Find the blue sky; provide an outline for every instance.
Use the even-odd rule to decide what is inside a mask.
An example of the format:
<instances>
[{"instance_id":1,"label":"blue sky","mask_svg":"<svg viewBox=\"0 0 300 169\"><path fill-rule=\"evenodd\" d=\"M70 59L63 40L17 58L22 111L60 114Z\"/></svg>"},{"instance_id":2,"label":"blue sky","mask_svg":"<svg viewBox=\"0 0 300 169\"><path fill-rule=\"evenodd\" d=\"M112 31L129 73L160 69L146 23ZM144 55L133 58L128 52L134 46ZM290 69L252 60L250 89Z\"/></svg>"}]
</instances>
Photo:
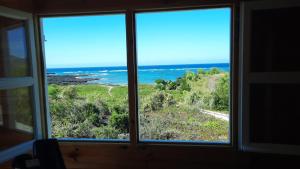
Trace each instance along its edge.
<instances>
[{"instance_id":1,"label":"blue sky","mask_svg":"<svg viewBox=\"0 0 300 169\"><path fill-rule=\"evenodd\" d=\"M220 8L218 9L212 9L185 11L141 13L136 15L137 37L137 56L139 65L161 65L184 64L224 63L229 63L230 47L230 8ZM107 66L126 66L126 44L125 15L119 14L114 15L90 16L71 17L47 18L43 18L43 28L46 41L45 42L46 63L48 68L59 67L84 67Z\"/></svg>"}]
</instances>

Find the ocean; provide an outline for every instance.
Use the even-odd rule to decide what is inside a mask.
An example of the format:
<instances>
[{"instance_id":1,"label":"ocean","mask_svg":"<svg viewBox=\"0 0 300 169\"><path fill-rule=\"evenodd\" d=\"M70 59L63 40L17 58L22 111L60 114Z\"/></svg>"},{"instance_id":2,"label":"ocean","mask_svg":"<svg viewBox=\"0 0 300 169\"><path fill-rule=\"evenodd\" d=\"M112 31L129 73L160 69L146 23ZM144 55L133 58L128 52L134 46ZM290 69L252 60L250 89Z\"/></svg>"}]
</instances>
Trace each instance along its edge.
<instances>
[{"instance_id":1,"label":"ocean","mask_svg":"<svg viewBox=\"0 0 300 169\"><path fill-rule=\"evenodd\" d=\"M176 78L183 76L187 71L197 72L197 70L201 68L206 71L212 68L219 68L220 70L228 72L230 69L229 63L216 63L214 64L196 64L174 65L166 65L144 66L138 66L138 83L143 84L154 84L156 79L172 80L176 80ZM48 74L61 75L73 75L79 78L97 78L100 80L91 81L88 83L94 83L112 85L127 85L128 83L127 70L127 66L117 66L115 67L92 67L70 68L48 68L47 71Z\"/></svg>"}]
</instances>

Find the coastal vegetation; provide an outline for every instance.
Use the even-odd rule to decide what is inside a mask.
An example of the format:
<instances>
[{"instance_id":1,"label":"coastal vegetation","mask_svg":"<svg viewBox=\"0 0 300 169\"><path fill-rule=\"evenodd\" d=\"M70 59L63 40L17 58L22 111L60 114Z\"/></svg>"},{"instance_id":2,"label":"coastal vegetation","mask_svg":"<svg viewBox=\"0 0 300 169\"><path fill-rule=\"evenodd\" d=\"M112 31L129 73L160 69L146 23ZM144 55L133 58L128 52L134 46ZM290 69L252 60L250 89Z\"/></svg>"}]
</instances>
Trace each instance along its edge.
<instances>
[{"instance_id":1,"label":"coastal vegetation","mask_svg":"<svg viewBox=\"0 0 300 169\"><path fill-rule=\"evenodd\" d=\"M228 120L220 119L210 114L207 114L206 111L222 113L228 116L229 108L229 74L216 68L205 71L199 68L197 72L186 72L182 77L178 77L175 81L161 79L157 79L153 85L147 84L139 84L138 89L139 136L141 140L190 140L195 141L199 140L206 141L228 141L229 133L229 124ZM52 136L59 138L90 138L113 139L129 139L129 126L128 91L127 86L118 86L95 84L61 85L51 84L48 87L48 91L52 124Z\"/></svg>"}]
</instances>

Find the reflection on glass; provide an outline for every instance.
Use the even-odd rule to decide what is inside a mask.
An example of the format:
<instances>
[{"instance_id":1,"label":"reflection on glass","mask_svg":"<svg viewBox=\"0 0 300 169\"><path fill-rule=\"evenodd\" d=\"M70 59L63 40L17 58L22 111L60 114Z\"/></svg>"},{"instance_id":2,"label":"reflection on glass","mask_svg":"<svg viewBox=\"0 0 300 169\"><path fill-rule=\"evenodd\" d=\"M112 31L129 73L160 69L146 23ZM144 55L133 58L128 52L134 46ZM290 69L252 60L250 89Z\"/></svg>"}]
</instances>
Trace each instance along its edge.
<instances>
[{"instance_id":1,"label":"reflection on glass","mask_svg":"<svg viewBox=\"0 0 300 169\"><path fill-rule=\"evenodd\" d=\"M168 12L164 12L142 13L137 15L137 28L138 82L139 110L139 137L141 141L159 141L210 142L216 142L229 143L229 112L230 108L229 99L230 90L229 86L230 56L230 8L221 8L219 9L199 10Z\"/></svg>"},{"instance_id":2,"label":"reflection on glass","mask_svg":"<svg viewBox=\"0 0 300 169\"><path fill-rule=\"evenodd\" d=\"M26 34L25 21L10 19L11 18L0 17L0 73L0 77L7 77L26 76L30 75L29 70L29 58L27 49Z\"/></svg>"},{"instance_id":3,"label":"reflection on glass","mask_svg":"<svg viewBox=\"0 0 300 169\"><path fill-rule=\"evenodd\" d=\"M1 120L0 127L1 138L0 141L0 150L10 147L29 140L33 139L33 113L31 89L29 88L17 88L19 89L0 90L0 122Z\"/></svg>"},{"instance_id":4,"label":"reflection on glass","mask_svg":"<svg viewBox=\"0 0 300 169\"><path fill-rule=\"evenodd\" d=\"M45 52L47 71L49 105L52 123L52 137L58 138L71 139L75 138L115 140L129 140L128 105L128 91L126 43L126 38L125 15L106 15L104 16L92 16L48 18L43 18L44 35L46 39L45 44Z\"/></svg>"}]
</instances>

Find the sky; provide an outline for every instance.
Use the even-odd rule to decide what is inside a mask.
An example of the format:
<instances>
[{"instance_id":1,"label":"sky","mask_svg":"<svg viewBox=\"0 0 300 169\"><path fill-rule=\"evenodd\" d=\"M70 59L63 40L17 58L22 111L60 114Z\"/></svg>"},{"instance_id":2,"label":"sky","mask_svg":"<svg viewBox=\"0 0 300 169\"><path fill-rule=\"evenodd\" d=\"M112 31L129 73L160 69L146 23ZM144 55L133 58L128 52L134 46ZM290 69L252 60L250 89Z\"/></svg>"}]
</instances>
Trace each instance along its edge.
<instances>
[{"instance_id":1,"label":"sky","mask_svg":"<svg viewBox=\"0 0 300 169\"><path fill-rule=\"evenodd\" d=\"M230 49L230 8L220 8L216 9L209 9L165 12L154 12L140 13L136 14L137 52L138 65L162 65L185 64L225 63L229 63ZM45 40L45 50L46 64L48 68L81 67L114 66L126 66L126 36L125 15L121 14L112 15L57 17L44 18L42 21Z\"/></svg>"}]
</instances>

